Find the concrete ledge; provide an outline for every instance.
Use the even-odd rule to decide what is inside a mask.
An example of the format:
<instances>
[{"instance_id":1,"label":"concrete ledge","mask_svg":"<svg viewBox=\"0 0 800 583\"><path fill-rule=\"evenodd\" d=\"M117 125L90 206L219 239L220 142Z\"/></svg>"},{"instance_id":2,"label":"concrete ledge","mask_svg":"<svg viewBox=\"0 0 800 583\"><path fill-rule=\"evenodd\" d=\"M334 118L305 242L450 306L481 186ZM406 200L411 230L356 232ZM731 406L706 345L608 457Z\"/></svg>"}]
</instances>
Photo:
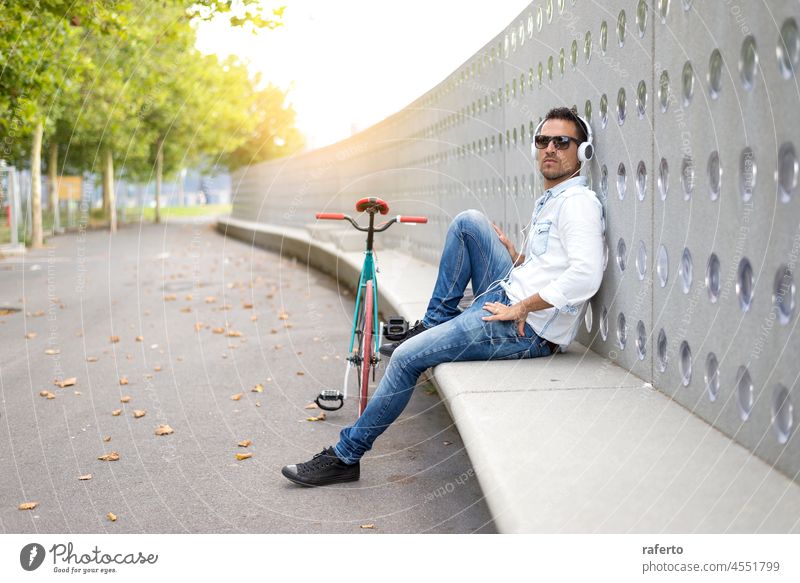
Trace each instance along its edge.
<instances>
[{"instance_id":1,"label":"concrete ledge","mask_svg":"<svg viewBox=\"0 0 800 583\"><path fill-rule=\"evenodd\" d=\"M543 359L441 364L431 373L463 439L499 532L716 533L800 533L800 486L672 400L622 368L575 343L566 353ZM220 232L296 257L355 288L364 252L345 250L353 243L337 237L336 230L312 226L302 229L277 227L225 217L217 222ZM380 250L380 297L385 313L397 313L412 321L422 316L436 277L435 267L392 251ZM342 241L342 250L333 241Z\"/></svg>"}]
</instances>

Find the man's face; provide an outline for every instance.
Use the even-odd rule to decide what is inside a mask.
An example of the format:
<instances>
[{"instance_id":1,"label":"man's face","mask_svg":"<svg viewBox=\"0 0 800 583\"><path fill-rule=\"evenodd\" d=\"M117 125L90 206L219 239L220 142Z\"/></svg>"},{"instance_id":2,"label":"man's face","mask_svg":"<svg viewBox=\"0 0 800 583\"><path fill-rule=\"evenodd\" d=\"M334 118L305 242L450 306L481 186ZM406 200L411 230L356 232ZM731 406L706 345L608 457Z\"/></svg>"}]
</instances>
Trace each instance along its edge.
<instances>
[{"instance_id":1,"label":"man's face","mask_svg":"<svg viewBox=\"0 0 800 583\"><path fill-rule=\"evenodd\" d=\"M545 149L537 150L539 159L539 168L544 178L550 181L558 181L563 178L567 178L578 170L579 164L577 153L578 143L570 141L569 147L563 150L556 150L555 142L551 141ZM577 129L572 121L559 119L546 120L540 132L541 135L554 136L566 135L578 139Z\"/></svg>"}]
</instances>

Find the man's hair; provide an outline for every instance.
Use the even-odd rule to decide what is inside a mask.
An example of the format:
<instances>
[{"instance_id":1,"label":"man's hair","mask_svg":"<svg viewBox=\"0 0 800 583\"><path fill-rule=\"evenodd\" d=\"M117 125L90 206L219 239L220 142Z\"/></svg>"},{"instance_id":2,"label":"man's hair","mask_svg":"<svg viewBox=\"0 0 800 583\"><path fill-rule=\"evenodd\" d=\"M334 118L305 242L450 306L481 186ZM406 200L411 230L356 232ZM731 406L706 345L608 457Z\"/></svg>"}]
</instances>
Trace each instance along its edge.
<instances>
[{"instance_id":1,"label":"man's hair","mask_svg":"<svg viewBox=\"0 0 800 583\"><path fill-rule=\"evenodd\" d=\"M557 119L570 121L575 125L577 132L577 137L581 142L585 142L587 139L587 135L582 122L579 120L577 112L575 109L564 107L557 107L548 111L545 117L545 121L553 119Z\"/></svg>"}]
</instances>

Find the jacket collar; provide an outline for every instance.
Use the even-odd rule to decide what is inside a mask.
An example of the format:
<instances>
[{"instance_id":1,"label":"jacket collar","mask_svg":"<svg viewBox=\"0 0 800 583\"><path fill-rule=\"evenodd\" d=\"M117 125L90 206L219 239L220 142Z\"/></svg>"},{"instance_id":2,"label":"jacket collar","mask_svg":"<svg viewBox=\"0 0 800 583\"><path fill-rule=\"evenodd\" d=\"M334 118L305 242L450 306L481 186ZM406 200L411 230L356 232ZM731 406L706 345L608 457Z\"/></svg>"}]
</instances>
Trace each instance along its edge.
<instances>
[{"instance_id":1,"label":"jacket collar","mask_svg":"<svg viewBox=\"0 0 800 583\"><path fill-rule=\"evenodd\" d=\"M560 183L544 192L544 196L547 196L551 198L559 195L566 190L575 186L579 186L588 187L588 178L584 176L576 176Z\"/></svg>"}]
</instances>

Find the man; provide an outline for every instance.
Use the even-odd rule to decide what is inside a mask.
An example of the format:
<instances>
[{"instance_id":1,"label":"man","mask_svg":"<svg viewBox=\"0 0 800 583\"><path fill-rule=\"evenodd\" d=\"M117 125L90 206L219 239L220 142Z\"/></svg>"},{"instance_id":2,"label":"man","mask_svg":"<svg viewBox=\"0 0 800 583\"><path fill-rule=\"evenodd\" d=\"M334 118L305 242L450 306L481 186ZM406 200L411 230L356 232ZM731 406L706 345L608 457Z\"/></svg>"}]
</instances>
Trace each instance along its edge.
<instances>
[{"instance_id":1,"label":"man","mask_svg":"<svg viewBox=\"0 0 800 583\"><path fill-rule=\"evenodd\" d=\"M419 376L428 368L444 362L527 358L547 356L570 343L576 334L584 304L598 291L603 274L603 208L585 177L579 176L582 161L592 158L591 128L572 110L563 107L550 110L537 129L534 142L546 191L537 201L522 253L480 212L472 210L457 214L448 230L433 294L423 320L410 331L402 342L381 349L392 358L368 406L353 426L342 429L339 442L304 463L283 467L282 474L299 485L316 486L358 480L360 475L359 459L371 448L374 441L400 414L408 402ZM476 298L471 307L461 312L458 305L470 280Z\"/></svg>"}]
</instances>

